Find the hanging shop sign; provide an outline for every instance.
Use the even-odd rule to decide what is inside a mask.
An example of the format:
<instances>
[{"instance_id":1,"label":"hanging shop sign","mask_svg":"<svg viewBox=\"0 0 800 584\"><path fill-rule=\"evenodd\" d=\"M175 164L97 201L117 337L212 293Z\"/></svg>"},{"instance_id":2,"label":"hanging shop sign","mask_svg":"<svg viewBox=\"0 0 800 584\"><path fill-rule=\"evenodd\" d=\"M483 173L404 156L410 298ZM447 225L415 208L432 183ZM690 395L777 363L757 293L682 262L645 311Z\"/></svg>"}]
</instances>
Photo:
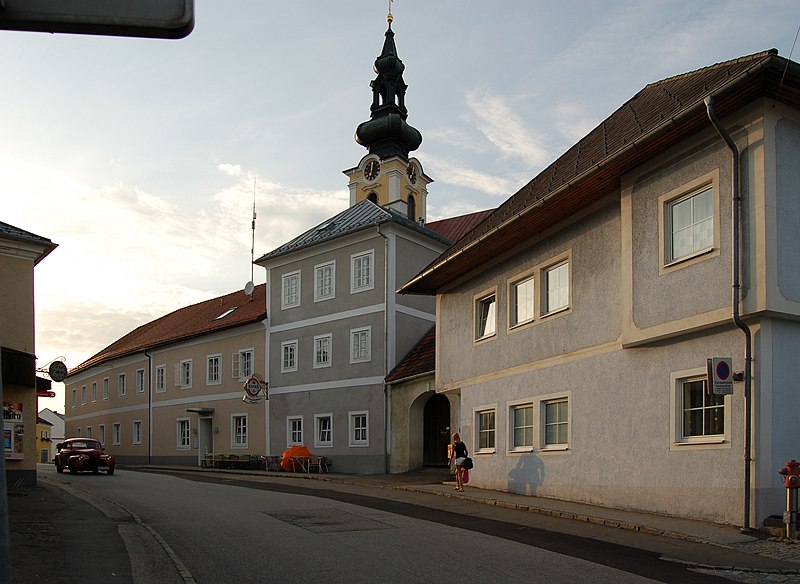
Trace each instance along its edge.
<instances>
[{"instance_id":1,"label":"hanging shop sign","mask_svg":"<svg viewBox=\"0 0 800 584\"><path fill-rule=\"evenodd\" d=\"M255 405L261 403L262 399L268 399L268 382L265 382L259 374L254 374L246 380L243 387L244 389L244 395L242 399L243 402Z\"/></svg>"}]
</instances>

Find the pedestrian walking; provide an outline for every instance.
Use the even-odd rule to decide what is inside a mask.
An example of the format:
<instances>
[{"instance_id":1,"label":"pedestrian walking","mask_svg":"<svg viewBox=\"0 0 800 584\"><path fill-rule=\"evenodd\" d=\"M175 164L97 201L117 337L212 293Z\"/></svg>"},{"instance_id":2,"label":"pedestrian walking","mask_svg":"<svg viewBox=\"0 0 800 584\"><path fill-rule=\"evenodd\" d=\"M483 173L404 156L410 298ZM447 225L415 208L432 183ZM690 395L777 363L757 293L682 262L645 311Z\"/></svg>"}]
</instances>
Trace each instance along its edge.
<instances>
[{"instance_id":1,"label":"pedestrian walking","mask_svg":"<svg viewBox=\"0 0 800 584\"><path fill-rule=\"evenodd\" d=\"M454 458L456 471L456 491L464 492L463 473L464 473L463 464L468 455L468 451L465 443L461 441L460 435L458 433L454 433L452 437L453 441L452 446L452 457L449 463L451 463Z\"/></svg>"}]
</instances>

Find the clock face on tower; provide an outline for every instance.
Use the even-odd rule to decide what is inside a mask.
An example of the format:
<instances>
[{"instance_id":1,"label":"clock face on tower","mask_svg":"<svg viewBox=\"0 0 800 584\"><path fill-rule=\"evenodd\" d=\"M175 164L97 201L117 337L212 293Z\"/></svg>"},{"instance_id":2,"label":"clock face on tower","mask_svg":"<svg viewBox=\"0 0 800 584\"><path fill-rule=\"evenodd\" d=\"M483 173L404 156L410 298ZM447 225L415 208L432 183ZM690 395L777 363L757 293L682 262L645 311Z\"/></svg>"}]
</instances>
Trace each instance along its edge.
<instances>
[{"instance_id":1,"label":"clock face on tower","mask_svg":"<svg viewBox=\"0 0 800 584\"><path fill-rule=\"evenodd\" d=\"M374 180L377 176L380 170L380 163L376 160L370 160L366 165L364 171L364 175L367 180Z\"/></svg>"},{"instance_id":2,"label":"clock face on tower","mask_svg":"<svg viewBox=\"0 0 800 584\"><path fill-rule=\"evenodd\" d=\"M407 175L411 184L415 184L417 180L417 172L415 167L413 164L409 164L407 168Z\"/></svg>"}]
</instances>

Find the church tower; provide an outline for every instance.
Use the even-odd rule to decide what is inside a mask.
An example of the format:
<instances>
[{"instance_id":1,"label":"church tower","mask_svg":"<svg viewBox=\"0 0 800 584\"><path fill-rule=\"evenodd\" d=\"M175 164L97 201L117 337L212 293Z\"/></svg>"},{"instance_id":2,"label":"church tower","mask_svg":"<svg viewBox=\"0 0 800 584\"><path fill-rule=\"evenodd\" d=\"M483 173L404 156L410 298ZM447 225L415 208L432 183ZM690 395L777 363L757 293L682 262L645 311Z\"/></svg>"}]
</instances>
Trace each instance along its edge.
<instances>
[{"instance_id":1,"label":"church tower","mask_svg":"<svg viewBox=\"0 0 800 584\"><path fill-rule=\"evenodd\" d=\"M425 223L426 217L427 185L434 181L424 173L421 164L416 158L409 158L409 153L419 147L422 141L421 133L406 122L408 113L405 103L405 94L407 87L402 76L405 67L398 57L391 25L393 18L391 12L387 16L388 25L382 52L375 61L374 69L378 76L371 82L373 97L371 108L371 119L362 123L357 127L355 137L357 142L368 149L368 153L360 161L357 167L343 171L349 177L350 207L368 198L378 205L396 210L416 222Z\"/></svg>"}]
</instances>

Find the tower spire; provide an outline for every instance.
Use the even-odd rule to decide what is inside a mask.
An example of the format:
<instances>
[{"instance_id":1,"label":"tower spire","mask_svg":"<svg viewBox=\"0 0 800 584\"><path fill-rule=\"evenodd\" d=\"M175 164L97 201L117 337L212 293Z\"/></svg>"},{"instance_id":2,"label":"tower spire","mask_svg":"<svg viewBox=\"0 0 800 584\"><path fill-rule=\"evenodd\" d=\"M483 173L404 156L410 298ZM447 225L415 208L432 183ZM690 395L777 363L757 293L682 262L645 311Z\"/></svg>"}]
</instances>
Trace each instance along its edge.
<instances>
[{"instance_id":1,"label":"tower spire","mask_svg":"<svg viewBox=\"0 0 800 584\"><path fill-rule=\"evenodd\" d=\"M360 124L356 131L356 141L367 148L369 152L383 158L396 155L400 155L407 159L410 151L416 150L422 142L422 134L406 122L408 112L405 103L405 94L407 87L402 76L405 67L398 55L391 26L393 21L391 10L392 0L389 0L389 12L387 16L388 27L385 33L385 39L382 52L375 60L374 67L377 76L371 83L373 98L371 108L371 119Z\"/></svg>"}]
</instances>

